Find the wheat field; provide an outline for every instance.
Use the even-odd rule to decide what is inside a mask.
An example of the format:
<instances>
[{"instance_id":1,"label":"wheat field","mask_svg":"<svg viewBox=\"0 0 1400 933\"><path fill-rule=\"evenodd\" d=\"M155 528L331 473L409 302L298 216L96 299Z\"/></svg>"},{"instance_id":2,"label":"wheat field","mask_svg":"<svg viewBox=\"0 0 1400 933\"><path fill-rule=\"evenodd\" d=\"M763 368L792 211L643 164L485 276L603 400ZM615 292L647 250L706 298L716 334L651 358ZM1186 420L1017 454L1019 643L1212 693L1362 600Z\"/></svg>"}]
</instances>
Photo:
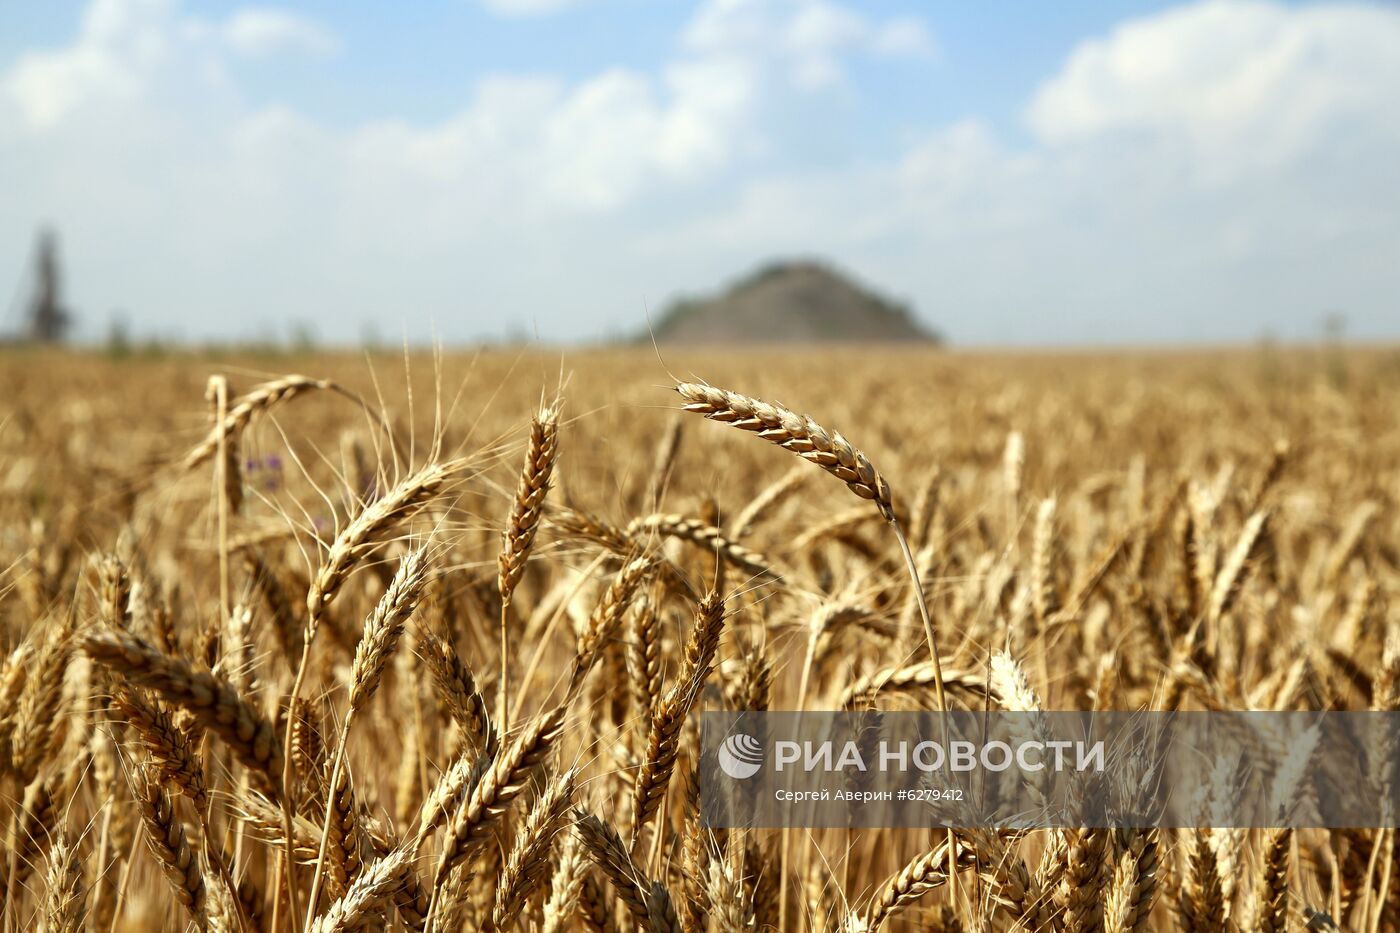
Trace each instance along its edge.
<instances>
[{"instance_id":1,"label":"wheat field","mask_svg":"<svg viewBox=\"0 0 1400 933\"><path fill-rule=\"evenodd\" d=\"M752 349L730 352L619 350L126 359L15 351L0 357L0 804L4 930L832 930L1171 930L1400 929L1393 832L1373 830L711 831L698 824L696 714L706 709L898 709L1231 710L1396 709L1400 704L1400 354L1379 349L1056 355ZM913 589L900 533L923 585Z\"/></svg>"}]
</instances>

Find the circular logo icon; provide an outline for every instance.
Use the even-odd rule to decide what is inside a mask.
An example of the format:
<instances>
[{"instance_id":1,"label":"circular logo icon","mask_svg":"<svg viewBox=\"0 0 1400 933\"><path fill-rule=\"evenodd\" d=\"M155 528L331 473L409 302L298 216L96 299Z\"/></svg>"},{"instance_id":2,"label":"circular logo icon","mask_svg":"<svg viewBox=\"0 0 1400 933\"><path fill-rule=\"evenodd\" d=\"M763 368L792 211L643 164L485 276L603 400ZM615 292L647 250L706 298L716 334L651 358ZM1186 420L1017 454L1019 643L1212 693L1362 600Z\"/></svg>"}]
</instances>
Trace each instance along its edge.
<instances>
[{"instance_id":1,"label":"circular logo icon","mask_svg":"<svg viewBox=\"0 0 1400 933\"><path fill-rule=\"evenodd\" d=\"M727 737L721 745L717 754L719 764L722 771L731 778L740 780L752 777L761 769L763 761L763 750L761 744L752 736L741 733L736 733Z\"/></svg>"}]
</instances>

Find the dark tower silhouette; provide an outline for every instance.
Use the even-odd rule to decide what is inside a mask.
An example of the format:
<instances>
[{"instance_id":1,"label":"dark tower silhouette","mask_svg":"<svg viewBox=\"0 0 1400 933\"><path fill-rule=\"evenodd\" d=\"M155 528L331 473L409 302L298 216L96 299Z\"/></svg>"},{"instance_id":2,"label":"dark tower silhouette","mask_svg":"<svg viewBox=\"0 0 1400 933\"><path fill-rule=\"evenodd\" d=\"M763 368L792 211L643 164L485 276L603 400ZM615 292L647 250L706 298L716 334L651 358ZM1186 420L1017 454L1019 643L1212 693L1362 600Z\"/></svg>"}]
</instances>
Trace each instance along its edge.
<instances>
[{"instance_id":1,"label":"dark tower silhouette","mask_svg":"<svg viewBox=\"0 0 1400 933\"><path fill-rule=\"evenodd\" d=\"M40 232L35 262L36 283L27 314L27 339L41 343L59 343L63 341L72 323L71 313L63 306L61 293L62 277L57 255L57 238L51 230Z\"/></svg>"}]
</instances>

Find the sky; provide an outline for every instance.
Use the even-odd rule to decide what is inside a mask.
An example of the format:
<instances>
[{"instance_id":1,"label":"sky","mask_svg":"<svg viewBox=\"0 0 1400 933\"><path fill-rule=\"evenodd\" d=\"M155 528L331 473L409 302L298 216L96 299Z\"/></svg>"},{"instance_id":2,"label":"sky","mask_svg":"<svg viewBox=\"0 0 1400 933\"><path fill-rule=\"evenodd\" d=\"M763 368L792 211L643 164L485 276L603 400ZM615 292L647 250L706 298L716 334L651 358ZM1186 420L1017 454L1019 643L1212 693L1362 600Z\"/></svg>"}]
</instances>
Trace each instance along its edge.
<instances>
[{"instance_id":1,"label":"sky","mask_svg":"<svg viewBox=\"0 0 1400 933\"><path fill-rule=\"evenodd\" d=\"M186 340L281 339L303 331L324 342L530 339L569 343L638 333L678 295L711 293L772 258L821 257L912 309L955 344L1028 346L1212 343L1315 339L1335 311L1353 339L1400 339L1400 5L1352 3L974 3L891 0L435 0L406 4L315 1L286 6L156 0L31 3L0 0L0 328L16 326L26 297L37 229L58 230L68 298L86 339L100 340L118 319L136 336Z\"/></svg>"}]
</instances>

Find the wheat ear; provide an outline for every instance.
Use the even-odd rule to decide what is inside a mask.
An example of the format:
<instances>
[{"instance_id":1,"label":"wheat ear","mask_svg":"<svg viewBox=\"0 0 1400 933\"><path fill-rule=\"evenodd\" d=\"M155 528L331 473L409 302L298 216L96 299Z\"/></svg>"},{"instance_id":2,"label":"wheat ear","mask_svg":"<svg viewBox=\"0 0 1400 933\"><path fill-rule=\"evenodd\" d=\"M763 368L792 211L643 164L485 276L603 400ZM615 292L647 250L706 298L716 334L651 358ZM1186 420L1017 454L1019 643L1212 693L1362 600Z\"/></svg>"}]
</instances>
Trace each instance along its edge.
<instances>
[{"instance_id":1,"label":"wheat ear","mask_svg":"<svg viewBox=\"0 0 1400 933\"><path fill-rule=\"evenodd\" d=\"M641 711L646 728L650 728L653 714L662 697L663 687L663 665L661 653L661 623L660 614L650 598L644 594L636 600L630 616L630 635L626 644L626 659L629 678L636 704Z\"/></svg>"},{"instance_id":2,"label":"wheat ear","mask_svg":"<svg viewBox=\"0 0 1400 933\"><path fill-rule=\"evenodd\" d=\"M46 933L80 933L85 928L86 918L85 893L82 866L75 847L63 831L58 831L49 852L42 929Z\"/></svg>"},{"instance_id":3,"label":"wheat ear","mask_svg":"<svg viewBox=\"0 0 1400 933\"><path fill-rule=\"evenodd\" d=\"M199 813L207 812L209 800L198 752L189 736L177 727L168 712L150 701L138 689L119 687L113 697L114 707L124 715L126 721L141 737L158 768L161 778L175 785L191 802Z\"/></svg>"},{"instance_id":4,"label":"wheat ear","mask_svg":"<svg viewBox=\"0 0 1400 933\"><path fill-rule=\"evenodd\" d=\"M899 694L922 693L926 698L931 687L936 689L938 673L930 662L925 662L902 667L881 669L857 679L842 692L840 706L844 709L852 709L871 702L878 696L890 693ZM973 701L979 701L986 696L986 686L981 675L958 669L950 669L944 673L943 680L948 688Z\"/></svg>"},{"instance_id":5,"label":"wheat ear","mask_svg":"<svg viewBox=\"0 0 1400 933\"><path fill-rule=\"evenodd\" d=\"M865 915L866 926L873 933L897 912L908 906L928 892L948 882L950 875L948 868L950 861L946 845L920 855L907 864L890 878L877 890ZM976 865L976 858L973 852L959 844L956 858L959 867L972 867Z\"/></svg>"},{"instance_id":6,"label":"wheat ear","mask_svg":"<svg viewBox=\"0 0 1400 933\"><path fill-rule=\"evenodd\" d=\"M473 791L497 754L493 751L485 752L474 758L464 754L442 772L432 791L426 796L419 809L418 829L413 850L418 851L443 820L454 814L463 797Z\"/></svg>"},{"instance_id":7,"label":"wheat ear","mask_svg":"<svg viewBox=\"0 0 1400 933\"><path fill-rule=\"evenodd\" d=\"M498 747L498 733L489 715L485 699L478 689L475 678L450 644L440 635L420 625L416 631L418 646L427 664L437 692L472 749L478 753L492 755Z\"/></svg>"},{"instance_id":8,"label":"wheat ear","mask_svg":"<svg viewBox=\"0 0 1400 933\"><path fill-rule=\"evenodd\" d=\"M450 479L465 466L465 461L456 460L443 463L431 463L406 477L359 512L334 539L308 589L307 602L308 613L304 652L309 649L324 614L357 563L373 548L381 543L390 532L417 514L443 491Z\"/></svg>"},{"instance_id":9,"label":"wheat ear","mask_svg":"<svg viewBox=\"0 0 1400 933\"><path fill-rule=\"evenodd\" d=\"M508 605L523 574L543 512L543 507L558 454L558 407L551 405L540 410L532 419L530 437L524 465L513 501L501 552L498 559L498 589L503 603Z\"/></svg>"},{"instance_id":10,"label":"wheat ear","mask_svg":"<svg viewBox=\"0 0 1400 933\"><path fill-rule=\"evenodd\" d=\"M271 618L271 629L285 661L289 666L295 664L300 656L302 648L303 630L293 605L276 573L256 551L248 550L243 553L248 580L254 590L260 595Z\"/></svg>"},{"instance_id":11,"label":"wheat ear","mask_svg":"<svg viewBox=\"0 0 1400 933\"><path fill-rule=\"evenodd\" d=\"M430 463L407 476L378 498L363 507L334 539L308 588L306 603L307 613L301 653L288 702L292 707L298 701L308 668L311 650L322 620L335 597L358 562L394 530L420 512L447 488L448 481L466 466L466 460L459 459L440 463ZM293 819L292 802L294 787L291 757L285 757L280 774L285 832L290 840ZM284 864L293 917L298 916L300 895L295 882L293 854L288 850ZM293 719L289 716L284 740L290 746Z\"/></svg>"},{"instance_id":12,"label":"wheat ear","mask_svg":"<svg viewBox=\"0 0 1400 933\"><path fill-rule=\"evenodd\" d=\"M1106 830L1089 828L1075 832L1068 846L1059 895L1062 926L1069 933L1094 933L1102 926L1103 894L1105 879L1105 859L1108 837Z\"/></svg>"},{"instance_id":13,"label":"wheat ear","mask_svg":"<svg viewBox=\"0 0 1400 933\"><path fill-rule=\"evenodd\" d=\"M851 444L838 432L830 432L809 418L778 405L708 385L681 382L674 388L684 400L683 410L751 432L817 465L842 481L859 497L874 501L887 520L894 520L893 502L889 486L863 453Z\"/></svg>"},{"instance_id":14,"label":"wheat ear","mask_svg":"<svg viewBox=\"0 0 1400 933\"><path fill-rule=\"evenodd\" d=\"M642 500L643 508L650 510L656 510L660 508L666 492L682 442L684 430L683 419L674 419L669 428L658 440L654 462Z\"/></svg>"},{"instance_id":15,"label":"wheat ear","mask_svg":"<svg viewBox=\"0 0 1400 933\"><path fill-rule=\"evenodd\" d=\"M558 454L558 426L559 410L557 404L544 407L533 417L525 461L513 501L498 561L498 588L501 600L499 627L500 645L499 712L503 730L509 731L509 672L508 615L514 592L521 579L533 545Z\"/></svg>"},{"instance_id":16,"label":"wheat ear","mask_svg":"<svg viewBox=\"0 0 1400 933\"><path fill-rule=\"evenodd\" d=\"M543 933L560 933L569 928L578 909L586 877L582 848L576 835L568 834L560 845L560 852L550 885L550 892L544 908Z\"/></svg>"},{"instance_id":17,"label":"wheat ear","mask_svg":"<svg viewBox=\"0 0 1400 933\"><path fill-rule=\"evenodd\" d=\"M1160 833L1157 829L1127 831L1126 840L1120 845L1121 855L1113 875L1110 890L1105 903L1105 926L1122 933L1142 933L1147 927L1159 885L1160 857Z\"/></svg>"},{"instance_id":18,"label":"wheat ear","mask_svg":"<svg viewBox=\"0 0 1400 933\"><path fill-rule=\"evenodd\" d=\"M1043 628L1059 607L1055 581L1054 562L1056 553L1055 534L1055 517L1057 502L1053 496L1043 500L1037 510L1032 543L1032 601L1036 622Z\"/></svg>"},{"instance_id":19,"label":"wheat ear","mask_svg":"<svg viewBox=\"0 0 1400 933\"><path fill-rule=\"evenodd\" d=\"M147 831L146 838L149 849L173 888L177 898L201 930L210 929L209 905L206 886L200 865L188 843L183 825L175 814L169 797L161 784L156 770L148 765L141 765L133 779L135 796Z\"/></svg>"},{"instance_id":20,"label":"wheat ear","mask_svg":"<svg viewBox=\"0 0 1400 933\"><path fill-rule=\"evenodd\" d=\"M345 780L344 767L350 730L357 713L367 704L377 690L389 657L395 649L410 618L417 609L427 578L428 569L426 547L419 547L405 556L386 590L367 619L355 654L348 708L343 722L330 778L322 832L321 850L313 876L306 925L311 925L319 892L326 852L330 841L333 817L337 824L337 861L344 863L343 852L353 854L353 833L354 811L349 782ZM351 870L346 872L347 878L354 877Z\"/></svg>"},{"instance_id":21,"label":"wheat ear","mask_svg":"<svg viewBox=\"0 0 1400 933\"><path fill-rule=\"evenodd\" d=\"M12 764L11 737L15 728L18 704L28 682L29 668L36 653L33 643L24 640L7 655L3 671L0 675L0 771L7 770Z\"/></svg>"},{"instance_id":22,"label":"wheat ear","mask_svg":"<svg viewBox=\"0 0 1400 933\"><path fill-rule=\"evenodd\" d=\"M630 540L640 540L650 533L687 542L711 554L716 555L754 578L769 579L781 576L766 557L727 538L720 529L697 519L677 514L654 514L634 519L623 532Z\"/></svg>"},{"instance_id":23,"label":"wheat ear","mask_svg":"<svg viewBox=\"0 0 1400 933\"><path fill-rule=\"evenodd\" d=\"M896 515L889 485L864 454L837 432L829 432L811 419L778 405L707 385L682 383L674 387L685 401L682 409L751 432L817 465L845 483L857 497L873 501L894 531L902 552L920 613L935 675L935 686L940 712L948 711L936 634L927 607L913 554ZM954 846L950 835L949 846Z\"/></svg>"},{"instance_id":24,"label":"wheat ear","mask_svg":"<svg viewBox=\"0 0 1400 933\"><path fill-rule=\"evenodd\" d=\"M1184 929L1201 933L1224 930L1225 926L1226 904L1216 856L1210 845L1207 830L1197 830L1190 833L1188 860L1188 873L1178 896L1178 911Z\"/></svg>"},{"instance_id":25,"label":"wheat ear","mask_svg":"<svg viewBox=\"0 0 1400 933\"><path fill-rule=\"evenodd\" d=\"M506 930L514 923L526 901L543 881L550 864L550 854L556 832L566 816L572 801L576 772L570 769L553 779L533 807L517 833L516 840L497 881L496 894L492 915L495 929Z\"/></svg>"},{"instance_id":26,"label":"wheat ear","mask_svg":"<svg viewBox=\"0 0 1400 933\"><path fill-rule=\"evenodd\" d=\"M1258 882L1252 896L1255 903L1255 924L1260 933L1282 933L1288 929L1288 862L1293 833L1290 828L1275 828L1268 831L1265 838Z\"/></svg>"},{"instance_id":27,"label":"wheat ear","mask_svg":"<svg viewBox=\"0 0 1400 933\"><path fill-rule=\"evenodd\" d=\"M564 727L566 706L561 704L534 719L500 755L458 807L448 827L448 839L440 856L432 885L435 898L452 870L468 858L485 840L489 831L526 787L531 772L549 753Z\"/></svg>"},{"instance_id":28,"label":"wheat ear","mask_svg":"<svg viewBox=\"0 0 1400 933\"><path fill-rule=\"evenodd\" d=\"M636 591L646 577L655 568L655 562L649 558L636 558L622 567L590 615L578 644L568 690L570 696L574 696L581 687L586 676L598 659L603 643L611 637L629 606Z\"/></svg>"},{"instance_id":29,"label":"wheat ear","mask_svg":"<svg viewBox=\"0 0 1400 933\"><path fill-rule=\"evenodd\" d=\"M858 497L873 501L896 535L917 600L936 679L936 691L941 712L948 711L935 630L927 608L913 555L895 512L890 486L865 455L838 432L829 432L811 419L778 405L707 385L682 382L674 388L685 401L682 409L751 432L815 464L842 481Z\"/></svg>"},{"instance_id":30,"label":"wheat ear","mask_svg":"<svg viewBox=\"0 0 1400 933\"><path fill-rule=\"evenodd\" d=\"M630 913L639 929L648 933L670 933L669 921L675 916L673 907L667 914L666 907L670 906L670 898L663 887L649 879L636 863L620 836L612 825L591 814L576 810L574 827L580 841L591 859L604 873Z\"/></svg>"},{"instance_id":31,"label":"wheat ear","mask_svg":"<svg viewBox=\"0 0 1400 933\"><path fill-rule=\"evenodd\" d=\"M224 679L212 673L196 670L187 661L162 653L138 637L118 632L91 633L84 639L83 648L92 659L130 682L153 690L167 701L188 710L202 726L218 735L266 790L276 794L283 760L283 746L272 724Z\"/></svg>"},{"instance_id":32,"label":"wheat ear","mask_svg":"<svg viewBox=\"0 0 1400 933\"><path fill-rule=\"evenodd\" d=\"M235 443L252 420L278 404L313 389L327 389L354 398L333 382L299 375L289 375L256 386L229 408L222 422L214 426L205 437L188 452L179 465L182 470L189 471L198 467L216 453L223 438L227 438L230 445Z\"/></svg>"},{"instance_id":33,"label":"wheat ear","mask_svg":"<svg viewBox=\"0 0 1400 933\"><path fill-rule=\"evenodd\" d=\"M311 933L342 933L364 929L375 913L383 913L390 905L394 892L403 885L405 875L409 869L410 852L406 849L397 849L370 865L349 888L343 897L331 904L310 929Z\"/></svg>"},{"instance_id":34,"label":"wheat ear","mask_svg":"<svg viewBox=\"0 0 1400 933\"><path fill-rule=\"evenodd\" d=\"M1131 853L1125 851L1119 856L1105 901L1103 919L1103 926L1105 933L1133 933L1135 926L1135 893L1138 878L1136 862Z\"/></svg>"},{"instance_id":35,"label":"wheat ear","mask_svg":"<svg viewBox=\"0 0 1400 933\"><path fill-rule=\"evenodd\" d=\"M695 625L686 647L685 662L677 682L653 711L647 739L645 758L637 775L633 795L632 842L634 849L647 822L660 806L674 769L678 753L681 729L713 665L724 621L724 599L713 591L703 599L697 609Z\"/></svg>"},{"instance_id":36,"label":"wheat ear","mask_svg":"<svg viewBox=\"0 0 1400 933\"><path fill-rule=\"evenodd\" d=\"M11 716L9 748L12 759L11 764L22 786L32 784L49 752L63 720L59 713L64 704L64 685L72 650L72 637L64 622L51 630L25 677L18 701Z\"/></svg>"},{"instance_id":37,"label":"wheat ear","mask_svg":"<svg viewBox=\"0 0 1400 933\"><path fill-rule=\"evenodd\" d=\"M1259 511L1250 517L1215 580L1211 590L1207 617L1216 625L1229 612L1237 598L1243 583L1245 566L1259 546L1268 516L1267 512Z\"/></svg>"},{"instance_id":38,"label":"wheat ear","mask_svg":"<svg viewBox=\"0 0 1400 933\"><path fill-rule=\"evenodd\" d=\"M756 524L769 515L801 487L809 475L804 467L796 466L789 472L772 483L751 500L733 521L730 531L730 539L737 540L750 534Z\"/></svg>"}]
</instances>

